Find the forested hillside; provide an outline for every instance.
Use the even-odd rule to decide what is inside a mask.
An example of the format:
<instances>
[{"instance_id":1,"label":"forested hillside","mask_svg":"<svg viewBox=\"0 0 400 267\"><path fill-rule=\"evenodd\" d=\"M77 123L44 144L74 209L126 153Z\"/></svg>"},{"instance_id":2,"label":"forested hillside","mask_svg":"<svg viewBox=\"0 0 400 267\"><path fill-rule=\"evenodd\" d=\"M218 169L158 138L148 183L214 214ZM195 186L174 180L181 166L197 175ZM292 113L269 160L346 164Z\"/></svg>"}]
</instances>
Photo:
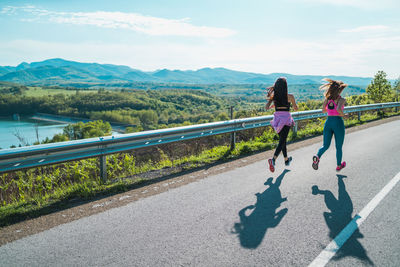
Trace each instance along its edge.
<instances>
[{"instance_id":1,"label":"forested hillside","mask_svg":"<svg viewBox=\"0 0 400 267\"><path fill-rule=\"evenodd\" d=\"M184 89L189 89L200 90L214 95L223 96L234 96L244 98L250 102L263 102L265 98L265 88L272 85L273 83L268 85L262 84L198 84L194 85L188 84L180 84L172 83L168 84L148 83L130 83L125 90L132 90L130 88L146 90ZM318 89L321 84L288 84L288 89L289 93L294 94L299 101L305 101L309 99L322 99L322 92ZM357 95L365 93L365 87L361 86L357 86L349 85L343 94L344 96Z\"/></svg>"},{"instance_id":2,"label":"forested hillside","mask_svg":"<svg viewBox=\"0 0 400 267\"><path fill-rule=\"evenodd\" d=\"M228 97L217 97L201 91L195 90L132 90L123 92L101 90L83 93L77 90L75 94L67 95L62 93L37 96L28 96L23 92L14 93L8 88L2 90L0 97L0 116L9 116L16 113L23 115L31 115L38 112L93 119L100 119L105 121L126 123L133 125L135 131L146 129L154 129L177 125L199 123L228 119L228 108L232 105L237 110L244 110L254 108L254 104L249 103L238 98Z\"/></svg>"}]
</instances>

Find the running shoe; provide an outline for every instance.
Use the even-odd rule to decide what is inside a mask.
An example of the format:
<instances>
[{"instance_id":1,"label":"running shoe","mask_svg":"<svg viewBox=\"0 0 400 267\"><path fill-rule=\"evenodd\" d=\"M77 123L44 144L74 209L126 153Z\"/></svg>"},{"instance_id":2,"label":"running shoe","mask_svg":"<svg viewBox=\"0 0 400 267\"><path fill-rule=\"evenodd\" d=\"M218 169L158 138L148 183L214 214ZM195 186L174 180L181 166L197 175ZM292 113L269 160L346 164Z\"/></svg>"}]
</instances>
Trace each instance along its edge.
<instances>
[{"instance_id":1,"label":"running shoe","mask_svg":"<svg viewBox=\"0 0 400 267\"><path fill-rule=\"evenodd\" d=\"M270 171L273 172L274 172L275 168L274 165L275 167L275 161L272 157L272 159L268 159L269 167Z\"/></svg>"},{"instance_id":2,"label":"running shoe","mask_svg":"<svg viewBox=\"0 0 400 267\"><path fill-rule=\"evenodd\" d=\"M336 167L336 171L340 171L342 169L346 167L346 162L345 161L341 163L341 165Z\"/></svg>"},{"instance_id":3,"label":"running shoe","mask_svg":"<svg viewBox=\"0 0 400 267\"><path fill-rule=\"evenodd\" d=\"M288 166L289 166L291 161L292 161L292 157L291 156L287 158L289 159L285 161L285 165Z\"/></svg>"},{"instance_id":4,"label":"running shoe","mask_svg":"<svg viewBox=\"0 0 400 267\"><path fill-rule=\"evenodd\" d=\"M313 156L313 160L312 167L316 170L318 170L318 165L320 160L318 156L314 155L316 156Z\"/></svg>"}]
</instances>

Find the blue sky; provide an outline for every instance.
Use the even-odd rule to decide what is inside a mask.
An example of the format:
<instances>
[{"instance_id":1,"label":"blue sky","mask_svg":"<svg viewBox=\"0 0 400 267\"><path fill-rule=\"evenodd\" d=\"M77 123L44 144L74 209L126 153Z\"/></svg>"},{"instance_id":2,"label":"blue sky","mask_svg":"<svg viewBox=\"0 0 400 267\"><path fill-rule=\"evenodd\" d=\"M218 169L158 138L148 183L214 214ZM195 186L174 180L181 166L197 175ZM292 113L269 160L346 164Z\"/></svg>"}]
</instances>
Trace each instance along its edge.
<instances>
[{"instance_id":1,"label":"blue sky","mask_svg":"<svg viewBox=\"0 0 400 267\"><path fill-rule=\"evenodd\" d=\"M212 0L126 1L121 0L105 1L44 1L0 0L0 65L17 65L23 61L32 62L56 57L83 62L92 62L127 65L133 68L149 71L166 68L186 70L207 67L223 67L237 70L262 73L282 72L295 74L340 75L372 77L379 70L384 70L391 79L398 78L400 74L400 0L283 0L279 1L255 0L240 1Z\"/></svg>"}]
</instances>

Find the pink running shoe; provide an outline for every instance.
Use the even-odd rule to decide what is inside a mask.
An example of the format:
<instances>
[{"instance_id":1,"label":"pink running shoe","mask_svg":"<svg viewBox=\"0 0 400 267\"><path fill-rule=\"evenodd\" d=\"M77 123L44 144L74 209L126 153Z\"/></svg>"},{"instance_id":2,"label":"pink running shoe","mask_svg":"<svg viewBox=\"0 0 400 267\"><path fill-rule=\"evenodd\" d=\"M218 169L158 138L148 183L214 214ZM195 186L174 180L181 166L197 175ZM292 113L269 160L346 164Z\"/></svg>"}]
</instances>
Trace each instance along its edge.
<instances>
[{"instance_id":1,"label":"pink running shoe","mask_svg":"<svg viewBox=\"0 0 400 267\"><path fill-rule=\"evenodd\" d=\"M340 171L342 169L346 167L346 162L344 162L346 161L342 162L340 166L337 166L336 171Z\"/></svg>"},{"instance_id":2,"label":"pink running shoe","mask_svg":"<svg viewBox=\"0 0 400 267\"><path fill-rule=\"evenodd\" d=\"M274 164L275 166L275 161L272 159L268 159L269 167L270 171L273 172L274 172L275 169Z\"/></svg>"}]
</instances>

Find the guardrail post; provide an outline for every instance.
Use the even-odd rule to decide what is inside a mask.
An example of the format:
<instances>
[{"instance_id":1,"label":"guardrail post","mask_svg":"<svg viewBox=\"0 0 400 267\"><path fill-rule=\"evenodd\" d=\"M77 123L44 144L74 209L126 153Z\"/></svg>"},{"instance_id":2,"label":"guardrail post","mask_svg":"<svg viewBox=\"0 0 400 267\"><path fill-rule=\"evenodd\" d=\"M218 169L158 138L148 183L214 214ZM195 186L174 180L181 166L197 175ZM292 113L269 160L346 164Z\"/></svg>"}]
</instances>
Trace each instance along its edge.
<instances>
[{"instance_id":1,"label":"guardrail post","mask_svg":"<svg viewBox=\"0 0 400 267\"><path fill-rule=\"evenodd\" d=\"M106 159L106 155L102 155L99 157L100 165L100 176L103 183L105 183L107 179L107 172Z\"/></svg>"},{"instance_id":2,"label":"guardrail post","mask_svg":"<svg viewBox=\"0 0 400 267\"><path fill-rule=\"evenodd\" d=\"M358 119L360 122L361 118L361 111L358 111Z\"/></svg>"},{"instance_id":3,"label":"guardrail post","mask_svg":"<svg viewBox=\"0 0 400 267\"><path fill-rule=\"evenodd\" d=\"M380 108L380 110L379 108L377 112L379 117L382 118L384 117L384 112L383 108Z\"/></svg>"},{"instance_id":4,"label":"guardrail post","mask_svg":"<svg viewBox=\"0 0 400 267\"><path fill-rule=\"evenodd\" d=\"M296 121L293 128L293 136L296 137L297 135L298 128L298 124Z\"/></svg>"},{"instance_id":5,"label":"guardrail post","mask_svg":"<svg viewBox=\"0 0 400 267\"><path fill-rule=\"evenodd\" d=\"M235 142L236 136L236 132L232 132L231 135L230 150L234 150L235 148ZM233 106L231 106L230 109L230 118L232 121L233 117Z\"/></svg>"}]
</instances>

